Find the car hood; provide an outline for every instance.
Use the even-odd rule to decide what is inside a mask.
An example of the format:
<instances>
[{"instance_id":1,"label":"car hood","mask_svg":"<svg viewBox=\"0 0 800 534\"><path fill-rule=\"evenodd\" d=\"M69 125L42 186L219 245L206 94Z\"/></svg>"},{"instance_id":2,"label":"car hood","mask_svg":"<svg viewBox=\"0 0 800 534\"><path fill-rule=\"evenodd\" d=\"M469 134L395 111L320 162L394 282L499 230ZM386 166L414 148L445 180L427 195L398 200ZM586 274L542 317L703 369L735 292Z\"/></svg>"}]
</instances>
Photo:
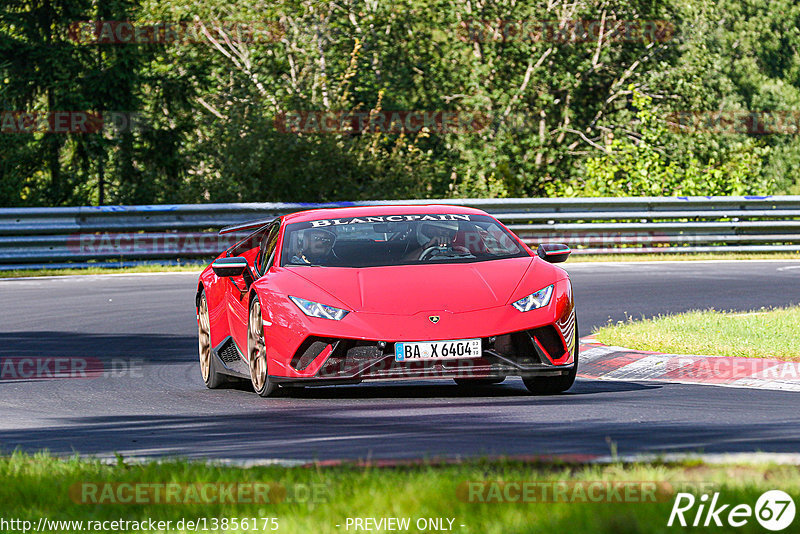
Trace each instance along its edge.
<instances>
[{"instance_id":1,"label":"car hood","mask_svg":"<svg viewBox=\"0 0 800 534\"><path fill-rule=\"evenodd\" d=\"M410 315L425 311L448 311L454 313L464 312L505 305L523 280L533 277L554 280L550 266L531 257L470 263L414 265L365 268L303 267L285 269L323 290L354 311L401 315Z\"/></svg>"}]
</instances>

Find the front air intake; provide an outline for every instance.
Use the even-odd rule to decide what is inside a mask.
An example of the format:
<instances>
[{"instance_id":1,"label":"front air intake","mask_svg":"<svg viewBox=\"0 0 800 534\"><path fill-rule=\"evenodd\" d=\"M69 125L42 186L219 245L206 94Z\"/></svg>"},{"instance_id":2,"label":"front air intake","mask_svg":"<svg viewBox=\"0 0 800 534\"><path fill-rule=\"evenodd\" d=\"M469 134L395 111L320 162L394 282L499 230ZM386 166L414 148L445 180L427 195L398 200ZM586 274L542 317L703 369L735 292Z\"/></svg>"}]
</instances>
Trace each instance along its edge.
<instances>
[{"instance_id":1,"label":"front air intake","mask_svg":"<svg viewBox=\"0 0 800 534\"><path fill-rule=\"evenodd\" d=\"M294 355L290 365L300 372L306 368L329 347L334 348L339 340L332 338L309 337L302 343Z\"/></svg>"},{"instance_id":2,"label":"front air intake","mask_svg":"<svg viewBox=\"0 0 800 534\"><path fill-rule=\"evenodd\" d=\"M556 360L561 358L567 350L557 330L551 325L548 326L537 328L530 331L530 333L538 342L551 359Z\"/></svg>"}]
</instances>

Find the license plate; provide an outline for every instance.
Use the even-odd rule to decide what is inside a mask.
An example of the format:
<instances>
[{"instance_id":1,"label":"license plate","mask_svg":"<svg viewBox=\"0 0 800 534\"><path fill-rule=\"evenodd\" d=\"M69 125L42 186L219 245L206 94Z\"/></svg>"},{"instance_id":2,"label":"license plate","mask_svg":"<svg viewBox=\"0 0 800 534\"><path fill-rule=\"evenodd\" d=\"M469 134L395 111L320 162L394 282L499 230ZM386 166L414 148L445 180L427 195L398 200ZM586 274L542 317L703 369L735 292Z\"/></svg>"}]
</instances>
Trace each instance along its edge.
<instances>
[{"instance_id":1,"label":"license plate","mask_svg":"<svg viewBox=\"0 0 800 534\"><path fill-rule=\"evenodd\" d=\"M436 359L445 359L476 358L481 356L481 339L466 339L464 340L453 340L422 342L401 342L395 343L395 361L399 362L419 360Z\"/></svg>"}]
</instances>

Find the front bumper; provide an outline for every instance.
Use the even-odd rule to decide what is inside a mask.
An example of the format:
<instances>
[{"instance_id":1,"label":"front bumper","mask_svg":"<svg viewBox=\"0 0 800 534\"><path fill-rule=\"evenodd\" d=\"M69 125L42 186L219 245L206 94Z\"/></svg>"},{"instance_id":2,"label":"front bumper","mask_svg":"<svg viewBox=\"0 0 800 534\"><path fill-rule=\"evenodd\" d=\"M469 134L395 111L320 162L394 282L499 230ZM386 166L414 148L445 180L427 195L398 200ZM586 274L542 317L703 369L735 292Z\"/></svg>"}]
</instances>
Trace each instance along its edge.
<instances>
[{"instance_id":1,"label":"front bumper","mask_svg":"<svg viewBox=\"0 0 800 534\"><path fill-rule=\"evenodd\" d=\"M294 377L270 376L270 380L277 383L301 385L318 385L342 383L356 383L366 380L393 380L431 378L489 378L511 376L556 376L568 374L574 366L574 336L564 337L560 325L569 326L563 322L532 329L482 338L482 355L478 358L403 361L395 362L394 343L378 341L312 337L308 338L298 349L289 364L299 375ZM571 316L574 323L574 312Z\"/></svg>"},{"instance_id":2,"label":"front bumper","mask_svg":"<svg viewBox=\"0 0 800 534\"><path fill-rule=\"evenodd\" d=\"M509 305L456 313L440 310L422 310L412 315L397 315L360 312L349 314L342 322L306 317L294 306L286 305L286 299L276 296L266 308L265 330L270 378L279 383L304 383L435 377L475 377L553 375L568 373L571 369L576 338L574 304L569 278L556 281L552 300L546 307L522 313ZM394 343L401 342L466 339L482 338L482 357L467 359L394 362ZM435 323L428 320L429 315L441 316Z\"/></svg>"}]
</instances>

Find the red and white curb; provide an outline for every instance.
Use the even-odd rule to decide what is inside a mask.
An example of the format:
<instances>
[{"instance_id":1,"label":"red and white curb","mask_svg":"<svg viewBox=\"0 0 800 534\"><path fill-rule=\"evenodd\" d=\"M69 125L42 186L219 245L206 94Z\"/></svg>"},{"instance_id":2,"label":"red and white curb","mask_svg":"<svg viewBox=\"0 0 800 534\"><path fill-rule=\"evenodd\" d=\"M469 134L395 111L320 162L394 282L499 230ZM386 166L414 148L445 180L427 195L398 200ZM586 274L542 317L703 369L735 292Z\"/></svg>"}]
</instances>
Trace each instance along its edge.
<instances>
[{"instance_id":1,"label":"red and white curb","mask_svg":"<svg viewBox=\"0 0 800 534\"><path fill-rule=\"evenodd\" d=\"M598 342L594 335L581 338L580 363L578 377L614 380L671 382L689 384L701 384L734 387L790 391L800 391L800 362L790 362L770 359L667 354L654 352L638 351L620 347L608 346Z\"/></svg>"}]
</instances>

